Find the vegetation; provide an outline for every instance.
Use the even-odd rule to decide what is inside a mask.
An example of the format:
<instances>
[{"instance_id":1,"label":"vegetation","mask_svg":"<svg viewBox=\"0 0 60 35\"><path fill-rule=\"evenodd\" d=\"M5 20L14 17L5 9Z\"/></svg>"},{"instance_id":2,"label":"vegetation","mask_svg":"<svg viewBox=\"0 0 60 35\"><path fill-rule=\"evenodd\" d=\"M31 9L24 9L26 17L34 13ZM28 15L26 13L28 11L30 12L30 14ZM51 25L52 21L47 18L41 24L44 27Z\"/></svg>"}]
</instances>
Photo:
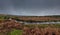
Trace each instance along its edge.
<instances>
[{"instance_id":1,"label":"vegetation","mask_svg":"<svg viewBox=\"0 0 60 35\"><path fill-rule=\"evenodd\" d=\"M3 21L5 20L1 21L0 22L0 35L8 35L6 34L11 35L22 35L22 24L18 22L13 21L13 23L11 19L10 21L8 20ZM14 29L14 30L13 31L13 29Z\"/></svg>"},{"instance_id":2,"label":"vegetation","mask_svg":"<svg viewBox=\"0 0 60 35\"><path fill-rule=\"evenodd\" d=\"M29 27L31 28L37 26L41 28L45 28L49 26L51 27L60 28L60 24L28 24L24 26Z\"/></svg>"},{"instance_id":3,"label":"vegetation","mask_svg":"<svg viewBox=\"0 0 60 35\"><path fill-rule=\"evenodd\" d=\"M44 34L49 35L60 35L60 24L37 24L39 25L33 24L28 24L30 25L25 25L23 29L23 33L24 31L23 35L36 35L36 34L39 35L46 35ZM47 34L47 32L48 32L48 33ZM29 33L30 34L28 34L28 33Z\"/></svg>"},{"instance_id":4,"label":"vegetation","mask_svg":"<svg viewBox=\"0 0 60 35\"><path fill-rule=\"evenodd\" d=\"M3 32L6 33L7 32L8 35L22 35L22 33L25 34L25 32L27 32L26 34L28 35L30 33L30 34L33 34L33 33L31 33L32 32L34 31L34 34L36 34L36 30L40 32L42 31L42 32L45 32L44 30L48 28L50 28L48 29L50 31L51 29L52 31L54 30L57 31L57 27L60 30L59 28L60 28L60 24L27 24L27 25L21 26L21 24L19 22L16 23L16 22L13 21L9 21L7 20L7 22L4 21L4 22L2 21L3 23L0 23L0 35L1 35L1 32ZM43 21L43 22L46 22L49 21L49 22L56 22L56 21L60 21L60 16L59 17L54 17L53 15L52 18L51 17L48 17L48 18L44 17L42 18L42 16L37 18L37 16L35 17L34 16L31 17L30 16L27 16L27 17L17 17L17 16L0 16L0 20L9 19L9 18L13 18L18 21L22 20L22 21L31 22L32 23L32 22L36 22L37 20L38 22L42 22ZM10 31L11 29L13 29L13 31ZM42 19L40 20L40 18ZM17 29L19 29L18 31ZM3 35L5 35L4 33ZM9 28L7 29L7 28ZM22 29L22 28L24 28ZM27 30L25 31L25 30ZM32 30L34 30L32 31ZM58 18L58 19L57 18ZM36 29L37 28L37 29ZM52 28L52 29L51 28ZM44 29L44 30L43 30ZM46 30L47 31L47 30ZM8 31L8 32L7 31ZM28 32L27 31L28 31ZM27 33L28 33L28 34Z\"/></svg>"},{"instance_id":5,"label":"vegetation","mask_svg":"<svg viewBox=\"0 0 60 35\"><path fill-rule=\"evenodd\" d=\"M11 35L22 35L23 30L22 32L22 30L18 30L14 29L11 33Z\"/></svg>"}]
</instances>

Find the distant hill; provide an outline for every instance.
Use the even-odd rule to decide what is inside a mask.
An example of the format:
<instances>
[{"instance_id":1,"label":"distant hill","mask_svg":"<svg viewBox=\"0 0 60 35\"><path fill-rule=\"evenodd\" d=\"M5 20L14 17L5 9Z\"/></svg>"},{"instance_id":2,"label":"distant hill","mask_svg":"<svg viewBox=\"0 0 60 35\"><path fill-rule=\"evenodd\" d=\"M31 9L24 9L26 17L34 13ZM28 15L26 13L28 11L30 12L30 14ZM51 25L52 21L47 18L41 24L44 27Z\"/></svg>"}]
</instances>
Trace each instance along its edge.
<instances>
[{"instance_id":1,"label":"distant hill","mask_svg":"<svg viewBox=\"0 0 60 35\"><path fill-rule=\"evenodd\" d=\"M24 21L46 21L44 22L49 21L60 21L60 15L53 15L41 16L24 16L12 15L4 14L0 14L0 17L4 16L2 17L6 16L4 17L12 17L10 18L15 17L15 19L17 19ZM17 17L18 18L16 18L16 17Z\"/></svg>"}]
</instances>

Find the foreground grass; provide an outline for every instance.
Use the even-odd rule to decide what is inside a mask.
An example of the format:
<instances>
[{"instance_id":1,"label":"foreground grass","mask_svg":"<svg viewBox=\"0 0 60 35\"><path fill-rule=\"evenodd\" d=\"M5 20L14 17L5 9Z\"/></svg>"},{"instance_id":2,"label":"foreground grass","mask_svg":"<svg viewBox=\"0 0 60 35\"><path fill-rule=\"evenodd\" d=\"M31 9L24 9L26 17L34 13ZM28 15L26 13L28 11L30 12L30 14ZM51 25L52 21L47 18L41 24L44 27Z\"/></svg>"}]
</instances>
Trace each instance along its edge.
<instances>
[{"instance_id":1,"label":"foreground grass","mask_svg":"<svg viewBox=\"0 0 60 35\"><path fill-rule=\"evenodd\" d=\"M23 30L22 32L22 30L18 30L14 29L11 33L11 35L22 35Z\"/></svg>"}]
</instances>

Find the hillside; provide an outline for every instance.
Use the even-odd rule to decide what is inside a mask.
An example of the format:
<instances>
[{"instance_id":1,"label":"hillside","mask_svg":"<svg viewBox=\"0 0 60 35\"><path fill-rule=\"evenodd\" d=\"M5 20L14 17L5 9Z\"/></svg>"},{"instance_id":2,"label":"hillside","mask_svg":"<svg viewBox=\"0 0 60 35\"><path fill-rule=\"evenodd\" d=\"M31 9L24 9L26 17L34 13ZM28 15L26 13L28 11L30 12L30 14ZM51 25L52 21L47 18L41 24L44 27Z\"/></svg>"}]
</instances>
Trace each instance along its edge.
<instances>
[{"instance_id":1,"label":"hillside","mask_svg":"<svg viewBox=\"0 0 60 35\"><path fill-rule=\"evenodd\" d=\"M55 15L43 16L22 16L14 15L10 15L6 14L8 15L4 14L0 14L0 19L6 19L11 18L18 19L22 21L60 21L60 15Z\"/></svg>"}]
</instances>

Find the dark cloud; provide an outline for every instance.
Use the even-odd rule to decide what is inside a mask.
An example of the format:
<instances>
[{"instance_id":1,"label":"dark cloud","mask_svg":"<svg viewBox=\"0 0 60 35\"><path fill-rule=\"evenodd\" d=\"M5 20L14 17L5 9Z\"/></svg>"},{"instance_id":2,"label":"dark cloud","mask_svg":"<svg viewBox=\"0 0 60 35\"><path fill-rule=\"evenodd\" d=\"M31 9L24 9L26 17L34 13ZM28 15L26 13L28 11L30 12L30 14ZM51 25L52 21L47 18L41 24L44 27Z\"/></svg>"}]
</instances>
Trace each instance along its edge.
<instances>
[{"instance_id":1,"label":"dark cloud","mask_svg":"<svg viewBox=\"0 0 60 35\"><path fill-rule=\"evenodd\" d=\"M0 0L0 13L5 14L20 15L34 15L38 16L43 15L60 15L60 0Z\"/></svg>"}]
</instances>

